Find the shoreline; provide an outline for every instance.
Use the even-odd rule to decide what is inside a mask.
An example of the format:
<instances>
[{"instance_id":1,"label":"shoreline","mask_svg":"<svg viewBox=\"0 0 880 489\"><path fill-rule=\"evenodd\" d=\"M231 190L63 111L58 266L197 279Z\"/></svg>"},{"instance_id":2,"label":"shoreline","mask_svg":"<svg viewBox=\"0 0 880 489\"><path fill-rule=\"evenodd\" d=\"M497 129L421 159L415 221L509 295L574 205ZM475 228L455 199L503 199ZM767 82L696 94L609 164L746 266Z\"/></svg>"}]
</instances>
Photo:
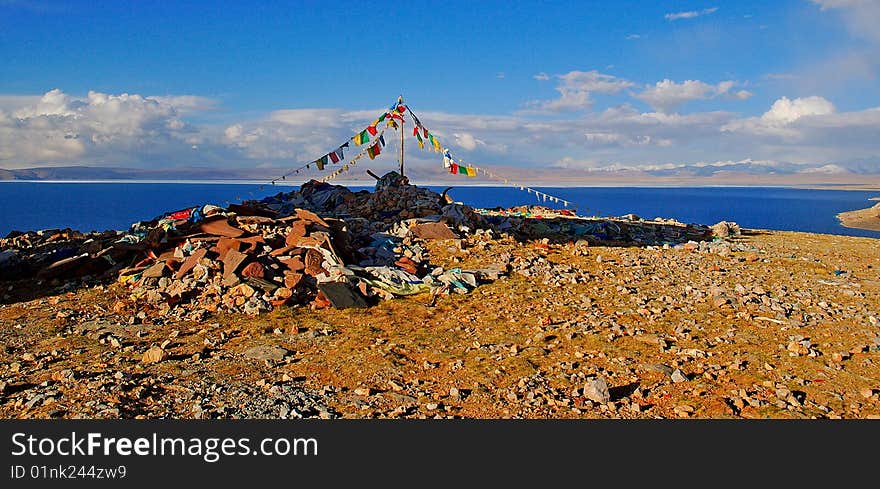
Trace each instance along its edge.
<instances>
[{"instance_id":1,"label":"shoreline","mask_svg":"<svg viewBox=\"0 0 880 489\"><path fill-rule=\"evenodd\" d=\"M837 217L841 225L848 228L859 229L871 231L880 231L880 203L873 206L863 209L838 213ZM880 200L880 198L876 197L869 200Z\"/></svg>"},{"instance_id":2,"label":"shoreline","mask_svg":"<svg viewBox=\"0 0 880 489\"><path fill-rule=\"evenodd\" d=\"M538 182L528 183L529 187L546 188L771 188L809 190L880 191L880 186L873 184L828 184L824 185L767 183L745 184L741 183L729 184L707 183L703 184L693 183L652 183L641 181L628 183L620 182L591 183L582 185L569 182ZM273 185L269 180L242 180L238 179L220 180L197 180L191 179L173 180L151 179L98 179L80 180L64 179L62 180L0 180L0 184L15 183L60 184L173 184L240 185L259 185L297 188L303 184L290 181L277 182ZM497 182L473 183L468 182L460 183L452 181L428 181L416 183L421 186L488 187L499 188L516 187L516 185ZM374 181L366 180L339 180L328 182L334 185L362 187L373 187ZM869 198L869 200L880 200L879 196Z\"/></svg>"}]
</instances>

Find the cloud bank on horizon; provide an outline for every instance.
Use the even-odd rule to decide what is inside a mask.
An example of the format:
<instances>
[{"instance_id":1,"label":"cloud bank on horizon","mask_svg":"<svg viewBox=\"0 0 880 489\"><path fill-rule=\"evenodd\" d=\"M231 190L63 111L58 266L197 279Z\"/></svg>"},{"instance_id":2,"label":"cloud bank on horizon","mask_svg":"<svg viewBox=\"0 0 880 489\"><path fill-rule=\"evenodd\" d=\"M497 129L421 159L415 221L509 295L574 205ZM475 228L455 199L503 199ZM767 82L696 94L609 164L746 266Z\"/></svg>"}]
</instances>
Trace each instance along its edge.
<instances>
[{"instance_id":1,"label":"cloud bank on horizon","mask_svg":"<svg viewBox=\"0 0 880 489\"><path fill-rule=\"evenodd\" d=\"M802 67L780 66L756 79L741 79L722 70L712 80L673 76L625 76L610 66L587 66L558 73L548 70L521 76L527 87L517 109L505 112L429 110L431 100L407 100L422 120L458 158L478 164L548 169L600 171L633 170L671 174L682 172L705 174L720 171L742 171L752 173L880 173L880 103L875 99L862 102L837 89L824 91L815 74L837 67L841 78L876 87L880 52L880 3L867 0L810 0L803 3L830 22L838 23L849 35L845 48L825 51L819 60ZM314 159L337 146L374 119L383 109L307 108L283 106L257 113L224 109L224 97L193 94L158 95L92 90L77 95L60 86L39 94L0 94L0 169L71 165L153 167L195 166L242 167L287 167ZM710 18L719 21L726 9L709 6L701 9L666 13L661 21L674 27ZM441 157L425 152L412 158L415 165L442 165ZM518 75L510 70L492 70L494 83L507 83ZM621 42L645 42L651 35L629 34Z\"/></svg>"}]
</instances>

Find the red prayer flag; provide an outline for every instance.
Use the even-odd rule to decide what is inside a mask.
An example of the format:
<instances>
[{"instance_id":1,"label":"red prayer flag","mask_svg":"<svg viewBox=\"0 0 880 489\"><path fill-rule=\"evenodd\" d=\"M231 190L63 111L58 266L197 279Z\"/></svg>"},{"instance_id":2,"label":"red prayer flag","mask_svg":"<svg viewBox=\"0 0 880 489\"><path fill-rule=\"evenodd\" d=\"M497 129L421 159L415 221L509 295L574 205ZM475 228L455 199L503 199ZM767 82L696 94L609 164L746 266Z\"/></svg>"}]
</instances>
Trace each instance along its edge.
<instances>
[{"instance_id":1,"label":"red prayer flag","mask_svg":"<svg viewBox=\"0 0 880 489\"><path fill-rule=\"evenodd\" d=\"M418 136L418 128L419 127L415 126L413 128L413 137Z\"/></svg>"},{"instance_id":2,"label":"red prayer flag","mask_svg":"<svg viewBox=\"0 0 880 489\"><path fill-rule=\"evenodd\" d=\"M426 138L430 135L429 134L428 129L423 127L423 133Z\"/></svg>"},{"instance_id":3,"label":"red prayer flag","mask_svg":"<svg viewBox=\"0 0 880 489\"><path fill-rule=\"evenodd\" d=\"M406 108L404 105L398 105L397 109L401 114L405 112Z\"/></svg>"},{"instance_id":4,"label":"red prayer flag","mask_svg":"<svg viewBox=\"0 0 880 489\"><path fill-rule=\"evenodd\" d=\"M333 163L338 163L340 159L336 152L331 152L330 154L329 152L330 159L331 159Z\"/></svg>"},{"instance_id":5,"label":"red prayer flag","mask_svg":"<svg viewBox=\"0 0 880 489\"><path fill-rule=\"evenodd\" d=\"M367 131L373 136L377 135L377 131L376 127L371 125L367 127Z\"/></svg>"},{"instance_id":6,"label":"red prayer flag","mask_svg":"<svg viewBox=\"0 0 880 489\"><path fill-rule=\"evenodd\" d=\"M372 159L373 159L381 153L380 145L377 143L368 148L368 155L372 161Z\"/></svg>"}]
</instances>

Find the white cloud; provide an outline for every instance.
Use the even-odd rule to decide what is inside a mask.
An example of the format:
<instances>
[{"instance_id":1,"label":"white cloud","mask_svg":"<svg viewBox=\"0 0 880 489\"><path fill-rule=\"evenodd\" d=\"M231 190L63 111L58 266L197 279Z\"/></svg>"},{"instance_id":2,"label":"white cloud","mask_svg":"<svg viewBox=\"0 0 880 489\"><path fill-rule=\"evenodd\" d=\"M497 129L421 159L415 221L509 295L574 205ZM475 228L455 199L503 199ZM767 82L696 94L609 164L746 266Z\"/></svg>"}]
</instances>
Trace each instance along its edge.
<instances>
[{"instance_id":1,"label":"white cloud","mask_svg":"<svg viewBox=\"0 0 880 489\"><path fill-rule=\"evenodd\" d=\"M681 19L688 19L711 14L718 10L717 6L696 11L685 11L665 14L664 18L669 21L673 21Z\"/></svg>"},{"instance_id":2,"label":"white cloud","mask_svg":"<svg viewBox=\"0 0 880 489\"><path fill-rule=\"evenodd\" d=\"M479 145L485 146L485 142L476 138L470 133L463 132L461 133L454 133L453 136L458 146L468 151L472 151L476 149Z\"/></svg>"},{"instance_id":3,"label":"white cloud","mask_svg":"<svg viewBox=\"0 0 880 489\"><path fill-rule=\"evenodd\" d=\"M670 112L686 102L708 99L723 95L740 100L744 100L752 96L751 92L743 90L733 93L729 92L735 85L734 81L723 81L716 85L711 85L698 80L687 80L681 83L677 83L667 78L652 85L647 85L644 91L632 96L647 103L656 109L665 112Z\"/></svg>"},{"instance_id":4,"label":"white cloud","mask_svg":"<svg viewBox=\"0 0 880 489\"><path fill-rule=\"evenodd\" d=\"M40 102L41 96L37 95L0 95L0 111L10 112L10 113L19 109L31 105L35 105Z\"/></svg>"},{"instance_id":5,"label":"white cloud","mask_svg":"<svg viewBox=\"0 0 880 489\"><path fill-rule=\"evenodd\" d=\"M550 77L547 73L543 72L541 72L533 76L534 79L540 81L546 81L550 79Z\"/></svg>"},{"instance_id":6,"label":"white cloud","mask_svg":"<svg viewBox=\"0 0 880 489\"><path fill-rule=\"evenodd\" d=\"M492 115L416 110L421 120L458 159L488 166L544 167L563 160L572 168L584 161L594 168L640 168L655 172L678 172L699 175L722 171L763 172L793 172L814 168L832 172L834 164L847 171L880 172L880 108L838 113L831 102L821 97L782 98L769 105L765 113L752 118L724 111L685 113L639 110L627 104L595 112ZM65 164L139 166L182 166L199 164L219 167L295 167L330 151L370 123L384 109L348 110L334 108L282 109L254 119L232 121L222 125L190 122L182 113L210 109L214 103L197 99L97 93L78 98L56 89L36 98L16 100L0 97L6 108L0 111L0 167L9 168ZM561 83L576 84L600 93L616 90L615 82L627 81L597 74L584 77L557 78ZM438 155L408 142L408 158L416 165L438 165ZM708 97L743 97L732 82L722 82L697 91ZM393 156L376 161L374 171L394 167ZM391 130L384 135L392 149L396 143L396 134ZM363 147L351 146L345 156L352 156ZM719 162L729 162L721 167L707 162ZM760 162L786 162L787 166Z\"/></svg>"},{"instance_id":7,"label":"white cloud","mask_svg":"<svg viewBox=\"0 0 880 489\"><path fill-rule=\"evenodd\" d=\"M588 132L584 134L588 146L617 146L621 147L636 146L656 146L667 147L672 146L673 142L671 139L658 138L650 135L634 135L612 132Z\"/></svg>"},{"instance_id":8,"label":"white cloud","mask_svg":"<svg viewBox=\"0 0 880 489\"><path fill-rule=\"evenodd\" d=\"M827 115L835 112L835 108L831 102L819 96L812 96L804 98L797 98L793 100L783 97L774 102L770 109L760 117L762 120L768 123L788 124L804 116L817 115Z\"/></svg>"},{"instance_id":9,"label":"white cloud","mask_svg":"<svg viewBox=\"0 0 880 489\"><path fill-rule=\"evenodd\" d=\"M370 111L347 111L340 109L285 109L272 112L262 119L232 124L224 129L221 142L234 147L241 151L247 158L262 160L290 160L306 162L321 156L345 141L380 114L383 109L377 109Z\"/></svg>"},{"instance_id":10,"label":"white cloud","mask_svg":"<svg viewBox=\"0 0 880 489\"><path fill-rule=\"evenodd\" d=\"M877 27L880 23L880 2L873 0L810 0L815 4L819 5L822 11L835 11L840 13L846 26L854 35L871 41L875 43L880 42L880 31Z\"/></svg>"},{"instance_id":11,"label":"white cloud","mask_svg":"<svg viewBox=\"0 0 880 489\"><path fill-rule=\"evenodd\" d=\"M169 106L174 108L178 115L185 115L200 112L215 110L217 105L215 100L210 98L190 95L172 95L168 96L153 96L149 97L164 105Z\"/></svg>"},{"instance_id":12,"label":"white cloud","mask_svg":"<svg viewBox=\"0 0 880 489\"><path fill-rule=\"evenodd\" d=\"M834 163L857 172L880 172L880 107L848 112L837 112L832 103L820 96L790 99L783 97L776 101L762 116L742 119L730 122L721 127L722 133L730 134L737 140L747 141L754 148L794 162L812 162L821 165Z\"/></svg>"},{"instance_id":13,"label":"white cloud","mask_svg":"<svg viewBox=\"0 0 880 489\"><path fill-rule=\"evenodd\" d=\"M554 112L577 111L592 108L593 102L591 97L593 93L612 94L617 93L626 88L633 86L633 82L610 75L600 73L596 70L586 71L572 71L568 73L554 76L560 81L555 89L560 93L559 98L551 100L533 101L527 104L531 107L540 110Z\"/></svg>"},{"instance_id":14,"label":"white cloud","mask_svg":"<svg viewBox=\"0 0 880 489\"><path fill-rule=\"evenodd\" d=\"M642 36L638 34L630 34L625 37L626 40L637 40L641 38Z\"/></svg>"},{"instance_id":15,"label":"white cloud","mask_svg":"<svg viewBox=\"0 0 880 489\"><path fill-rule=\"evenodd\" d=\"M143 157L154 157L164 151L176 151L180 146L189 149L201 140L197 130L181 119L181 115L213 107L213 102L207 98L190 96L150 97L126 93L115 95L91 91L84 98L72 96L58 89L54 89L37 98L20 98L16 107L11 110L0 110L0 163L6 167L20 167L30 164L54 164L66 162L84 162L101 163L114 159L115 163L137 160Z\"/></svg>"}]
</instances>

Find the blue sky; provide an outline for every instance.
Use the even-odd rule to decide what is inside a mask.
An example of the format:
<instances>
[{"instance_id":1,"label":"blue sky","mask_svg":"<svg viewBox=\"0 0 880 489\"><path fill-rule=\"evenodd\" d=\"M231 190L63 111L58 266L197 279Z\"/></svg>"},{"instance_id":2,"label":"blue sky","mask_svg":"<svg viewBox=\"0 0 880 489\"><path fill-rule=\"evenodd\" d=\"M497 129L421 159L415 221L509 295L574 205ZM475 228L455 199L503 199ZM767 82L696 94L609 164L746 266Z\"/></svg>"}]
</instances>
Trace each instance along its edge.
<instances>
[{"instance_id":1,"label":"blue sky","mask_svg":"<svg viewBox=\"0 0 880 489\"><path fill-rule=\"evenodd\" d=\"M879 173L878 90L880 2L864 0L533 2L259 2L52 2L33 0L0 0L0 168L66 165L257 165L281 167L320 156L367 123L400 93L457 157L485 164L570 169L648 168L656 171L724 163L790 170ZM417 163L436 164L437 158L427 153L413 155Z\"/></svg>"}]
</instances>

